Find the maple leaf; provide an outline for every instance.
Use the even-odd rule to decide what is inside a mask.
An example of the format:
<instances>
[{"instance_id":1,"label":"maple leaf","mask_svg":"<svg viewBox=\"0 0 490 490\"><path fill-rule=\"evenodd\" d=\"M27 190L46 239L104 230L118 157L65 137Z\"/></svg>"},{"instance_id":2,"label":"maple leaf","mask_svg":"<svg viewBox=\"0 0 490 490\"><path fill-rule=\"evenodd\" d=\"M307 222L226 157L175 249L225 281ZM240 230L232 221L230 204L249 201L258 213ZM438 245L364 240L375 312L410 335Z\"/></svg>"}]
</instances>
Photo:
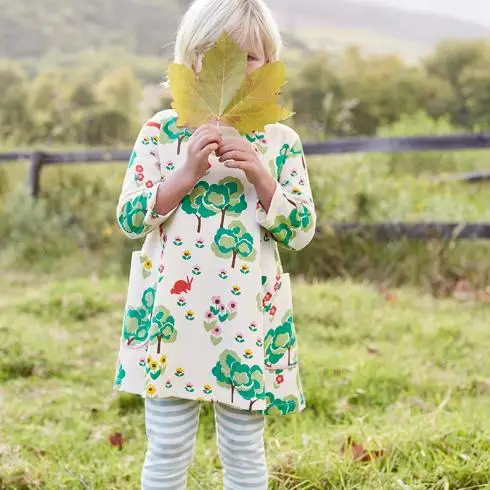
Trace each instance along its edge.
<instances>
[{"instance_id":1,"label":"maple leaf","mask_svg":"<svg viewBox=\"0 0 490 490\"><path fill-rule=\"evenodd\" d=\"M353 457L354 461L360 462L364 462L371 461L375 459L383 457L385 454L385 449L375 450L366 450L363 445L358 443L349 435L346 442L341 446L341 454L346 455L350 452L351 456Z\"/></svg>"},{"instance_id":2,"label":"maple leaf","mask_svg":"<svg viewBox=\"0 0 490 490\"><path fill-rule=\"evenodd\" d=\"M170 65L168 71L173 100L172 106L178 114L178 126L197 127L208 122L219 121L235 127L242 135L254 130L262 131L264 126L290 117L293 113L279 105L277 101L281 89L286 83L286 69L282 62L267 63L250 74L246 74L247 55L227 33L223 33L216 45L204 54L201 71L197 74L184 65L174 63Z\"/></svg>"}]
</instances>

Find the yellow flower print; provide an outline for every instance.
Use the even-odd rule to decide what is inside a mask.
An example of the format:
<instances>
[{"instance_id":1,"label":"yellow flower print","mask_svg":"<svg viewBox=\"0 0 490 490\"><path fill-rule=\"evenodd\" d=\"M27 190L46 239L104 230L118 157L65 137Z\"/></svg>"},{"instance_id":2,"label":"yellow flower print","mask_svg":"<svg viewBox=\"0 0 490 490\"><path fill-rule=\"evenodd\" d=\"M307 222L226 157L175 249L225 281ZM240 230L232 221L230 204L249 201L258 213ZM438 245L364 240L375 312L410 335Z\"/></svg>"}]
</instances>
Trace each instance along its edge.
<instances>
[{"instance_id":1,"label":"yellow flower print","mask_svg":"<svg viewBox=\"0 0 490 490\"><path fill-rule=\"evenodd\" d=\"M152 267L152 261L149 259L147 259L144 263L144 268L148 270L150 270Z\"/></svg>"},{"instance_id":2,"label":"yellow flower print","mask_svg":"<svg viewBox=\"0 0 490 490\"><path fill-rule=\"evenodd\" d=\"M232 287L234 291L240 291L240 286L237 285L233 285Z\"/></svg>"},{"instance_id":3,"label":"yellow flower print","mask_svg":"<svg viewBox=\"0 0 490 490\"><path fill-rule=\"evenodd\" d=\"M148 384L146 388L146 393L151 396L152 394L153 396L156 392L156 389L154 385L150 384Z\"/></svg>"},{"instance_id":4,"label":"yellow flower print","mask_svg":"<svg viewBox=\"0 0 490 490\"><path fill-rule=\"evenodd\" d=\"M184 374L184 369L180 367L178 368L176 368L175 375L176 376L178 377L182 377Z\"/></svg>"},{"instance_id":5,"label":"yellow flower print","mask_svg":"<svg viewBox=\"0 0 490 490\"><path fill-rule=\"evenodd\" d=\"M147 358L147 364L150 364L152 362L152 358L151 355L148 355Z\"/></svg>"},{"instance_id":6,"label":"yellow flower print","mask_svg":"<svg viewBox=\"0 0 490 490\"><path fill-rule=\"evenodd\" d=\"M249 359L253 357L253 351L250 349L245 349L244 354L243 354L245 358Z\"/></svg>"},{"instance_id":7,"label":"yellow flower print","mask_svg":"<svg viewBox=\"0 0 490 490\"><path fill-rule=\"evenodd\" d=\"M241 267L241 269L245 271L249 269L249 266L247 264L243 264Z\"/></svg>"},{"instance_id":8,"label":"yellow flower print","mask_svg":"<svg viewBox=\"0 0 490 490\"><path fill-rule=\"evenodd\" d=\"M155 360L152 360L151 364L150 362L150 369L153 370L157 369L158 368L158 364Z\"/></svg>"},{"instance_id":9,"label":"yellow flower print","mask_svg":"<svg viewBox=\"0 0 490 490\"><path fill-rule=\"evenodd\" d=\"M167 356L165 355L161 355L159 360L161 365L166 365L167 361Z\"/></svg>"},{"instance_id":10,"label":"yellow flower print","mask_svg":"<svg viewBox=\"0 0 490 490\"><path fill-rule=\"evenodd\" d=\"M296 186L295 185L292 189L292 193L295 194L301 194L302 192L300 188Z\"/></svg>"}]
</instances>

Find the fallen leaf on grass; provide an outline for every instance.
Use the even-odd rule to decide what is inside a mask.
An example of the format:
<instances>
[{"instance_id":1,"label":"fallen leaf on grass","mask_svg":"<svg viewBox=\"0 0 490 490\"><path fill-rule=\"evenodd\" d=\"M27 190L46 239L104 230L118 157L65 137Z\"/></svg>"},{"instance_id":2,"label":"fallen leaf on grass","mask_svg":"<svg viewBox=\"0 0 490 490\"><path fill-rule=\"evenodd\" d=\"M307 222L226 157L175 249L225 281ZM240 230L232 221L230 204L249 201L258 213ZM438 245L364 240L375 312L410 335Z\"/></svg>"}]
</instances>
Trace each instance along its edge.
<instances>
[{"instance_id":1,"label":"fallen leaf on grass","mask_svg":"<svg viewBox=\"0 0 490 490\"><path fill-rule=\"evenodd\" d=\"M341 455L346 455L350 453L355 461L360 462L367 462L385 456L385 449L377 450L366 450L363 445L355 442L351 436L349 436L346 442L342 445L341 450Z\"/></svg>"},{"instance_id":2,"label":"fallen leaf on grass","mask_svg":"<svg viewBox=\"0 0 490 490\"><path fill-rule=\"evenodd\" d=\"M379 350L379 349L374 346L370 345L368 345L367 348L368 353L375 355L379 355L381 354Z\"/></svg>"},{"instance_id":3,"label":"fallen leaf on grass","mask_svg":"<svg viewBox=\"0 0 490 490\"><path fill-rule=\"evenodd\" d=\"M124 440L122 434L118 432L114 433L109 436L109 443L114 447L118 447L119 450L121 450L123 445Z\"/></svg>"}]
</instances>

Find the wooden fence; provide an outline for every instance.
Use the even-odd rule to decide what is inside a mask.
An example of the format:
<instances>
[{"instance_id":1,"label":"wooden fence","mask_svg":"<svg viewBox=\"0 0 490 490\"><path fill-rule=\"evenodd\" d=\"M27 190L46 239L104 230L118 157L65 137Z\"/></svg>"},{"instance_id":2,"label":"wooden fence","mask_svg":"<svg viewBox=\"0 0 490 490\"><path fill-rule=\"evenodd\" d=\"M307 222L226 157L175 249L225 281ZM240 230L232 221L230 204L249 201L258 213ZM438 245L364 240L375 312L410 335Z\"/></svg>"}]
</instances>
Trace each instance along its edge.
<instances>
[{"instance_id":1,"label":"wooden fence","mask_svg":"<svg viewBox=\"0 0 490 490\"><path fill-rule=\"evenodd\" d=\"M304 144L305 155L326 155L356 153L389 153L431 151L452 151L474 149L490 149L490 132L434 136L396 137L392 138L374 137L365 137L347 138ZM366 235L378 240L396 240L404 237L421 240L433 238L452 239L490 239L490 223L446 223L425 222L421 223L391 223L369 224L347 223L331 225L331 230L340 233L356 233ZM40 190L40 176L43 167L47 165L113 162L128 162L132 151L90 151L67 153L56 153L20 151L0 153L0 163L30 159L30 163L27 186L32 197L37 197ZM471 172L447 177L443 180L458 180L471 183L490 179L490 171L485 172ZM318 228L319 233L324 231Z\"/></svg>"}]
</instances>

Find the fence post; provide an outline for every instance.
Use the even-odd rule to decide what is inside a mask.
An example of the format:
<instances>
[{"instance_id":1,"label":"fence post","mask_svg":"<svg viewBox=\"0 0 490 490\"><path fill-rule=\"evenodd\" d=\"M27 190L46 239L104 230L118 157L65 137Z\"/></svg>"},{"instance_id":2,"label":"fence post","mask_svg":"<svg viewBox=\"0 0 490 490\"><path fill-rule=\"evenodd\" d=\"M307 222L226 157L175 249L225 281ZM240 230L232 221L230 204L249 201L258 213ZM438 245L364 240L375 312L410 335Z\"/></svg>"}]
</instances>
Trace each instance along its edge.
<instances>
[{"instance_id":1,"label":"fence post","mask_svg":"<svg viewBox=\"0 0 490 490\"><path fill-rule=\"evenodd\" d=\"M39 193L40 181L40 174L46 155L41 152L34 152L31 157L31 163L29 169L28 180L27 184L30 196L36 199Z\"/></svg>"}]
</instances>

